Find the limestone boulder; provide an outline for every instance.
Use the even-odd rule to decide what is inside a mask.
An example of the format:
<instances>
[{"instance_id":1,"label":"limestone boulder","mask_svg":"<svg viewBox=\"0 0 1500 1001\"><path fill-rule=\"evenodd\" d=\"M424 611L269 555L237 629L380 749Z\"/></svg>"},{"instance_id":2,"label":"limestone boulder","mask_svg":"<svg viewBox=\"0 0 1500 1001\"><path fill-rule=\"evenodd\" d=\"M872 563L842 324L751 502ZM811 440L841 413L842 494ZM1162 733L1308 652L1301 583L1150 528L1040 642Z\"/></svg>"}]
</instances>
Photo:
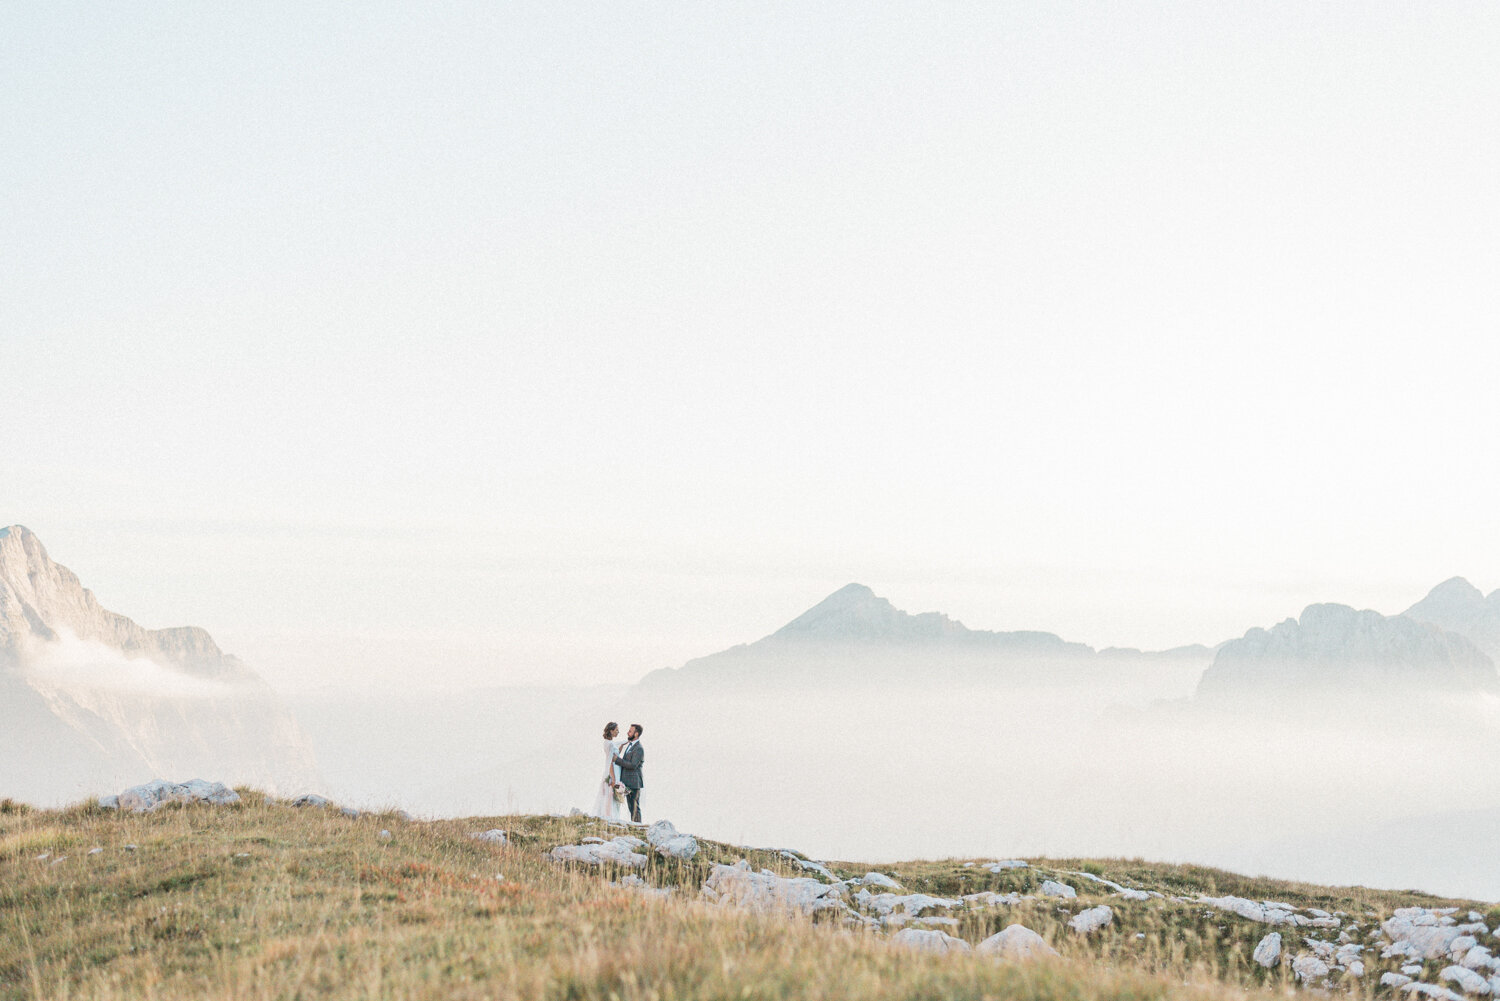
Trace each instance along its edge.
<instances>
[{"instance_id":1,"label":"limestone boulder","mask_svg":"<svg viewBox=\"0 0 1500 1001\"><path fill-rule=\"evenodd\" d=\"M1478 995L1489 995L1491 991L1488 980L1476 972L1463 966L1451 965L1442 970L1439 975L1439 980L1446 983L1451 983L1467 994Z\"/></svg>"},{"instance_id":2,"label":"limestone boulder","mask_svg":"<svg viewBox=\"0 0 1500 1001\"><path fill-rule=\"evenodd\" d=\"M971 948L968 942L964 940L934 929L904 928L891 936L891 944L916 951L944 954L952 952L970 952Z\"/></svg>"},{"instance_id":3,"label":"limestone boulder","mask_svg":"<svg viewBox=\"0 0 1500 1001\"><path fill-rule=\"evenodd\" d=\"M1296 957L1292 963L1292 969L1294 974L1299 981L1306 983L1327 977L1330 971L1328 964L1315 955L1303 954Z\"/></svg>"},{"instance_id":4,"label":"limestone boulder","mask_svg":"<svg viewBox=\"0 0 1500 1001\"><path fill-rule=\"evenodd\" d=\"M1271 932L1262 938L1254 950L1252 957L1255 962L1265 968L1272 968L1279 962L1282 950L1282 939L1279 932Z\"/></svg>"},{"instance_id":5,"label":"limestone boulder","mask_svg":"<svg viewBox=\"0 0 1500 1001\"><path fill-rule=\"evenodd\" d=\"M1075 933L1086 935L1096 932L1112 923L1114 915L1112 909L1106 905L1100 905L1082 911L1069 920L1069 925Z\"/></svg>"},{"instance_id":6,"label":"limestone boulder","mask_svg":"<svg viewBox=\"0 0 1500 1001\"><path fill-rule=\"evenodd\" d=\"M1028 961L1057 957L1057 951L1035 932L1021 924L1015 923L983 941L975 948L976 952L1007 960Z\"/></svg>"},{"instance_id":7,"label":"limestone boulder","mask_svg":"<svg viewBox=\"0 0 1500 1001\"><path fill-rule=\"evenodd\" d=\"M655 844L657 852L667 857L682 860L690 860L699 854L700 848L694 837L686 834L679 834Z\"/></svg>"}]
</instances>

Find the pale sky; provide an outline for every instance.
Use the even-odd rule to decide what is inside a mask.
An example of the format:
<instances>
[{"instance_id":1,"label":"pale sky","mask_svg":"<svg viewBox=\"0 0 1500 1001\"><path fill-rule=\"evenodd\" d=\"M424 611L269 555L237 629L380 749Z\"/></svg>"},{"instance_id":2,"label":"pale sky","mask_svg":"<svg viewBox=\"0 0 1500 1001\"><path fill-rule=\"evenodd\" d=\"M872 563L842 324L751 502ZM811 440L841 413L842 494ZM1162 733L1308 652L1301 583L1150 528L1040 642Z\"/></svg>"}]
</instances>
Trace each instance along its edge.
<instances>
[{"instance_id":1,"label":"pale sky","mask_svg":"<svg viewBox=\"0 0 1500 1001\"><path fill-rule=\"evenodd\" d=\"M956 5L6 4L0 24L0 523L25 523L110 606L150 626L198 623L282 688L623 680L766 633L854 579L914 611L942 609L978 629L1040 628L1098 646L1215 643L1327 599L1396 612L1454 573L1500 588L1495 394L1500 357L1500 7L1489 3L1044 4Z\"/></svg>"}]
</instances>

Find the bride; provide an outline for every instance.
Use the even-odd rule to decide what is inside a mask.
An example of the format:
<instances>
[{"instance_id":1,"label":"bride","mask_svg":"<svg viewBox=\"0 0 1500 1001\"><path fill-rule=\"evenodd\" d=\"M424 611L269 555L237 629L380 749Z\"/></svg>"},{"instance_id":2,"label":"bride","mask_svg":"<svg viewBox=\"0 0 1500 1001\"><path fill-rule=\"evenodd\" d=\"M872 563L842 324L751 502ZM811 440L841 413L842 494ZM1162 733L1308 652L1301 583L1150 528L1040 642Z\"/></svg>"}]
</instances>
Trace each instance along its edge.
<instances>
[{"instance_id":1,"label":"bride","mask_svg":"<svg viewBox=\"0 0 1500 1001\"><path fill-rule=\"evenodd\" d=\"M620 767L614 763L614 758L624 741L617 739L618 729L617 724L611 721L607 723L603 732L603 749L605 756L605 770L599 784L592 814L608 821L616 822L620 820L619 805L615 798L614 786L620 779Z\"/></svg>"}]
</instances>

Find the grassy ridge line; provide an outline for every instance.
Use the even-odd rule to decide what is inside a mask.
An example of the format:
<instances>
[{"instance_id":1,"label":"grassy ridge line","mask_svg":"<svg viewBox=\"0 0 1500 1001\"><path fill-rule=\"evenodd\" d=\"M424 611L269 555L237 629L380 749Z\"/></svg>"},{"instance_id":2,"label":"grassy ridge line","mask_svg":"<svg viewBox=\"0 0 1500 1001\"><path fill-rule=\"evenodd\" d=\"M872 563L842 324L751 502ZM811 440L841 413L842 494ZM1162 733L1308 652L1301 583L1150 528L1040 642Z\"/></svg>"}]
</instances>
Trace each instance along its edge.
<instances>
[{"instance_id":1,"label":"grassy ridge line","mask_svg":"<svg viewBox=\"0 0 1500 1001\"><path fill-rule=\"evenodd\" d=\"M0 813L0 999L536 998L653 1001L677 998L1034 998L1089 999L1244 996L1245 971L1231 977L1216 944L1174 942L1184 930L1162 922L1147 949L1089 954L1060 929L1061 917L1042 904L1028 922L1075 960L1022 968L968 956L923 956L896 950L880 935L708 906L692 892L711 862L750 856L752 863L790 875L802 873L776 852L750 852L704 840L704 859L687 865L653 857L645 878L684 890L666 900L608 885L609 874L562 868L542 858L545 850L602 831L600 823L580 818L510 817L415 823L388 814L349 819L334 811L292 809L245 789L242 807L171 807L149 815L122 815L93 808ZM974 872L951 862L882 867L912 888L947 893L947 881L977 880ZM496 848L466 835L492 825L511 830L512 845ZM865 868L838 865L841 875Z\"/></svg>"}]
</instances>

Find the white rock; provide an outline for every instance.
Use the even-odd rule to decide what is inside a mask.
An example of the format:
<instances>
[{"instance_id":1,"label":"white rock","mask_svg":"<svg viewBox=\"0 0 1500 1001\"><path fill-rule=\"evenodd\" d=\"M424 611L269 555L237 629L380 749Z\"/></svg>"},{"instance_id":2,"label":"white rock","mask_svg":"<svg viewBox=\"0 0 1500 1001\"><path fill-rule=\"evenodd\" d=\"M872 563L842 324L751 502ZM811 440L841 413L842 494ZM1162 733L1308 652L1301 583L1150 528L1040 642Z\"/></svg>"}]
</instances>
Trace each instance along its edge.
<instances>
[{"instance_id":1,"label":"white rock","mask_svg":"<svg viewBox=\"0 0 1500 1001\"><path fill-rule=\"evenodd\" d=\"M1028 863L1022 860L1011 859L1009 860L1003 860L988 864L983 867L989 871L996 874L1006 870L1013 869L1028 868Z\"/></svg>"},{"instance_id":2,"label":"white rock","mask_svg":"<svg viewBox=\"0 0 1500 1001\"><path fill-rule=\"evenodd\" d=\"M1347 964L1346 971L1346 976L1357 978L1361 978L1365 973L1365 964L1360 960L1354 960Z\"/></svg>"},{"instance_id":3,"label":"white rock","mask_svg":"<svg viewBox=\"0 0 1500 1001\"><path fill-rule=\"evenodd\" d=\"M1487 979L1474 971L1461 966L1451 965L1444 968L1439 975L1439 980L1454 983L1467 994L1487 995L1491 993L1489 984Z\"/></svg>"},{"instance_id":4,"label":"white rock","mask_svg":"<svg viewBox=\"0 0 1500 1001\"><path fill-rule=\"evenodd\" d=\"M976 952L991 955L1010 960L1031 960L1055 957L1059 954L1039 935L1023 925L1015 923L986 939L976 947Z\"/></svg>"},{"instance_id":5,"label":"white rock","mask_svg":"<svg viewBox=\"0 0 1500 1001\"><path fill-rule=\"evenodd\" d=\"M628 846L610 842L605 844L575 845L560 846L553 849L549 856L556 862L577 862L595 865L610 863L636 868L644 866L647 861L646 856L633 853Z\"/></svg>"},{"instance_id":6,"label":"white rock","mask_svg":"<svg viewBox=\"0 0 1500 1001\"><path fill-rule=\"evenodd\" d=\"M1401 991L1414 995L1419 994L1429 997L1441 999L1445 1001L1464 1001L1463 996L1441 986L1417 982L1413 982L1400 987Z\"/></svg>"},{"instance_id":7,"label":"white rock","mask_svg":"<svg viewBox=\"0 0 1500 1001\"><path fill-rule=\"evenodd\" d=\"M361 815L361 811L356 808L345 806L340 808L339 812L344 816L353 819L358 819Z\"/></svg>"},{"instance_id":8,"label":"white rock","mask_svg":"<svg viewBox=\"0 0 1500 1001\"><path fill-rule=\"evenodd\" d=\"M92 855L99 854L103 852L103 848L97 846L90 849L91 850L87 853L92 856Z\"/></svg>"},{"instance_id":9,"label":"white rock","mask_svg":"<svg viewBox=\"0 0 1500 1001\"><path fill-rule=\"evenodd\" d=\"M1433 959L1446 955L1460 934L1455 927L1436 925L1437 916L1420 908L1405 908L1396 910L1392 917L1381 923L1381 930L1394 942L1386 951L1392 954L1403 953L1415 959Z\"/></svg>"},{"instance_id":10,"label":"white rock","mask_svg":"<svg viewBox=\"0 0 1500 1001\"><path fill-rule=\"evenodd\" d=\"M1304 982L1308 982L1325 977L1329 974L1329 966L1322 960L1313 955L1303 954L1296 957L1292 963L1292 970L1298 980Z\"/></svg>"},{"instance_id":11,"label":"white rock","mask_svg":"<svg viewBox=\"0 0 1500 1001\"><path fill-rule=\"evenodd\" d=\"M743 861L735 866L714 865L703 887L703 896L722 905L731 905L758 911L776 911L809 914L828 909L845 908L843 887L839 884L827 884L810 877L782 877L768 871L756 873L750 871L747 863Z\"/></svg>"},{"instance_id":12,"label":"white rock","mask_svg":"<svg viewBox=\"0 0 1500 1001\"><path fill-rule=\"evenodd\" d=\"M471 839L502 845L508 844L507 832L502 829L490 829L482 832L474 832L469 835Z\"/></svg>"},{"instance_id":13,"label":"white rock","mask_svg":"<svg viewBox=\"0 0 1500 1001\"><path fill-rule=\"evenodd\" d=\"M1074 916L1069 922L1069 926L1077 933L1086 935L1096 931L1112 923L1113 919L1113 910L1106 905L1100 905L1085 910Z\"/></svg>"},{"instance_id":14,"label":"white rock","mask_svg":"<svg viewBox=\"0 0 1500 1001\"><path fill-rule=\"evenodd\" d=\"M1074 888L1064 883L1048 879L1043 881L1039 889L1041 895L1063 898L1076 898L1076 892Z\"/></svg>"},{"instance_id":15,"label":"white rock","mask_svg":"<svg viewBox=\"0 0 1500 1001\"><path fill-rule=\"evenodd\" d=\"M790 851L782 850L780 855L804 870L816 873L823 876L830 881L837 881L837 877L822 864L815 861L802 858Z\"/></svg>"},{"instance_id":16,"label":"white rock","mask_svg":"<svg viewBox=\"0 0 1500 1001\"><path fill-rule=\"evenodd\" d=\"M97 801L100 807L106 809L119 809L119 797L116 795L100 796Z\"/></svg>"},{"instance_id":17,"label":"white rock","mask_svg":"<svg viewBox=\"0 0 1500 1001\"><path fill-rule=\"evenodd\" d=\"M1396 988L1400 988L1412 982L1412 977L1394 972L1385 972L1381 977L1379 982L1381 985Z\"/></svg>"},{"instance_id":18,"label":"white rock","mask_svg":"<svg viewBox=\"0 0 1500 1001\"><path fill-rule=\"evenodd\" d=\"M678 832L669 820L659 820L650 825L646 833L646 840L653 846L657 846L678 836Z\"/></svg>"},{"instance_id":19,"label":"white rock","mask_svg":"<svg viewBox=\"0 0 1500 1001\"><path fill-rule=\"evenodd\" d=\"M377 837L379 840L386 841L391 840L392 836L391 832L387 829L383 829L378 832Z\"/></svg>"},{"instance_id":20,"label":"white rock","mask_svg":"<svg viewBox=\"0 0 1500 1001\"><path fill-rule=\"evenodd\" d=\"M1252 921L1276 924L1290 923L1290 913L1284 908L1266 905L1240 897L1230 895L1216 898L1203 896L1198 898L1200 902L1220 909L1229 911Z\"/></svg>"},{"instance_id":21,"label":"white rock","mask_svg":"<svg viewBox=\"0 0 1500 1001\"><path fill-rule=\"evenodd\" d=\"M646 842L639 838L628 835L619 835L610 839L610 843L618 845L622 845L628 848L642 848L646 846Z\"/></svg>"},{"instance_id":22,"label":"white rock","mask_svg":"<svg viewBox=\"0 0 1500 1001\"><path fill-rule=\"evenodd\" d=\"M184 783L173 783L159 779L128 789L118 795L118 808L135 812L152 812L167 803L229 805L241 802L238 794L221 783L211 783L197 778Z\"/></svg>"},{"instance_id":23,"label":"white rock","mask_svg":"<svg viewBox=\"0 0 1500 1001\"><path fill-rule=\"evenodd\" d=\"M1270 968L1276 965L1280 958L1282 947L1282 939L1280 933L1272 932L1263 937L1254 950L1252 959L1264 968Z\"/></svg>"},{"instance_id":24,"label":"white rock","mask_svg":"<svg viewBox=\"0 0 1500 1001\"><path fill-rule=\"evenodd\" d=\"M1473 935L1462 934L1455 938L1449 943L1448 950L1449 953L1456 956L1465 954L1477 944L1477 940ZM1455 931L1460 930L1455 927Z\"/></svg>"},{"instance_id":25,"label":"white rock","mask_svg":"<svg viewBox=\"0 0 1500 1001\"><path fill-rule=\"evenodd\" d=\"M915 916L926 910L937 908L948 909L960 906L960 901L954 899L937 897L919 893L907 894L884 893L876 895L871 895L862 899L862 904L883 916L887 915L898 909L911 916Z\"/></svg>"},{"instance_id":26,"label":"white rock","mask_svg":"<svg viewBox=\"0 0 1500 1001\"><path fill-rule=\"evenodd\" d=\"M699 852L699 845L692 835L680 834L656 844L656 850L662 855L681 860L689 860L695 857Z\"/></svg>"},{"instance_id":27,"label":"white rock","mask_svg":"<svg viewBox=\"0 0 1500 1001\"><path fill-rule=\"evenodd\" d=\"M1460 965L1470 969L1481 969L1490 968L1492 964L1492 959L1490 951L1487 947L1476 944L1467 951L1460 961Z\"/></svg>"},{"instance_id":28,"label":"white rock","mask_svg":"<svg viewBox=\"0 0 1500 1001\"><path fill-rule=\"evenodd\" d=\"M289 801L289 805L300 808L303 807L326 807L331 805L330 800L323 796L309 793L305 793L298 796Z\"/></svg>"},{"instance_id":29,"label":"white rock","mask_svg":"<svg viewBox=\"0 0 1500 1001\"><path fill-rule=\"evenodd\" d=\"M1072 872L1071 875L1107 886L1117 894L1131 900L1149 900L1152 895L1148 892L1125 887L1117 882L1086 872Z\"/></svg>"},{"instance_id":30,"label":"white rock","mask_svg":"<svg viewBox=\"0 0 1500 1001\"><path fill-rule=\"evenodd\" d=\"M863 885L876 886L891 889L900 889L901 885L896 881L890 877L881 873L872 871L865 874L860 881Z\"/></svg>"},{"instance_id":31,"label":"white rock","mask_svg":"<svg viewBox=\"0 0 1500 1001\"><path fill-rule=\"evenodd\" d=\"M913 950L932 953L969 952L971 947L966 941L937 930L929 929L905 928L892 935L890 941L894 945Z\"/></svg>"},{"instance_id":32,"label":"white rock","mask_svg":"<svg viewBox=\"0 0 1500 1001\"><path fill-rule=\"evenodd\" d=\"M1421 964L1408 964L1400 967L1402 973L1414 977L1422 972L1423 968Z\"/></svg>"}]
</instances>

